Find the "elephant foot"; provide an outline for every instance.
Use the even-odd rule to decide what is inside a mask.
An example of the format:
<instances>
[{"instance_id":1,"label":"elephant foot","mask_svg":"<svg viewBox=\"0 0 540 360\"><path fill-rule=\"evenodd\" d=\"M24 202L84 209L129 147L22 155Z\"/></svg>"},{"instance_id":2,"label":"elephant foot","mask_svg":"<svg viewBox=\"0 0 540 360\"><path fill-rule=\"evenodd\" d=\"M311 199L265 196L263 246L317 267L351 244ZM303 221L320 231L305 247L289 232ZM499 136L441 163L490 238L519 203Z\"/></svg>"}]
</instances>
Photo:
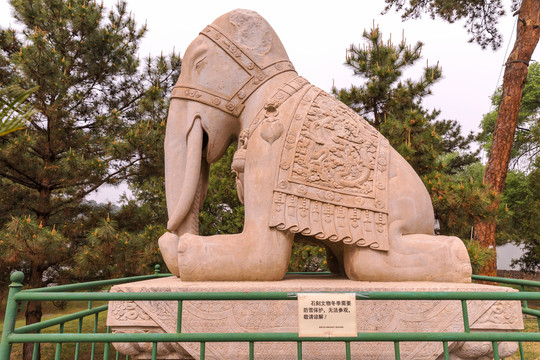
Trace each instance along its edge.
<instances>
[{"instance_id":1,"label":"elephant foot","mask_svg":"<svg viewBox=\"0 0 540 360\"><path fill-rule=\"evenodd\" d=\"M167 232L159 238L158 243L161 254L166 265L170 272L176 276L180 276L179 275L178 265L176 257L176 251L178 244L179 238L174 233Z\"/></svg>"},{"instance_id":2,"label":"elephant foot","mask_svg":"<svg viewBox=\"0 0 540 360\"><path fill-rule=\"evenodd\" d=\"M444 282L467 283L471 282L472 270L467 250L462 241L458 237L418 234L404 235L394 241L400 245L391 246L390 250L385 252L349 245L345 246L344 253L345 270L350 279L362 281L425 281Z\"/></svg>"},{"instance_id":3,"label":"elephant foot","mask_svg":"<svg viewBox=\"0 0 540 360\"><path fill-rule=\"evenodd\" d=\"M233 235L217 235L205 237L191 234L184 234L179 238L177 255L179 274L182 281L270 281L281 280L285 274L288 266L292 244L292 236L275 231L269 231L262 235L257 235L250 236L244 233Z\"/></svg>"}]
</instances>

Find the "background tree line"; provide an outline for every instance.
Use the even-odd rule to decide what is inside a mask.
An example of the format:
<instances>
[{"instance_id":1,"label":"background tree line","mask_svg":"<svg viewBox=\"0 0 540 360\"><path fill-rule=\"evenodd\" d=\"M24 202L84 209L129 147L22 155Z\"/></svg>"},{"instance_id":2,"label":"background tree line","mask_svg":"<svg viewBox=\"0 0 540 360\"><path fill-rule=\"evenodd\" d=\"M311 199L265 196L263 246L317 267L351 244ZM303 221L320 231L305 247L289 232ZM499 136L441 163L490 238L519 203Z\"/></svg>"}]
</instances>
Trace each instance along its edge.
<instances>
[{"instance_id":1,"label":"background tree line","mask_svg":"<svg viewBox=\"0 0 540 360\"><path fill-rule=\"evenodd\" d=\"M0 28L0 88L0 103L28 120L25 129L3 134L0 140L0 279L4 291L10 270L24 270L29 287L40 287L48 284L148 273L156 263L162 263L156 240L164 233L167 219L163 178L163 148L169 93L180 72L181 60L177 54L139 60L138 45L146 30L135 23L124 1L109 11L92 1L11 0L18 29ZM525 242L528 253L517 262L525 269L533 271L539 267L540 163L538 152L540 145L540 65L530 64L516 127L517 131L512 151L510 171L502 194L494 190L484 178L484 168L473 145L476 140L489 151L493 143L504 90L499 90L493 97L494 110L483 118L480 134L463 135L457 121L439 118L439 111L425 108L422 101L431 94L433 85L443 77L440 64L426 65L419 79L406 78L404 72L421 58L422 43L407 44L405 40L395 44L384 38L381 29L376 27L364 31L360 45L351 45L347 52L346 66L364 80L363 85L342 89L332 88L333 94L359 113L388 138L392 146L408 160L422 178L432 198L440 233L459 236L467 244L476 272L494 258L493 251L470 235L477 221L497 222L497 241ZM200 214L200 232L205 235L240 232L243 224L243 208L237 197L230 165L235 149L234 144L219 162L212 165L209 192ZM317 271L326 269L324 249L295 244L289 271ZM126 181L132 193L118 204L99 204L87 200L87 196L104 185L115 185ZM40 320L40 303L30 303L26 313L28 324ZM421 7L405 8L405 2L386 0L412 18L422 11ZM473 38L483 46L497 40L497 33L485 28L488 37ZM13 86L30 90L22 94L13 92ZM2 112L2 124L7 130L7 113ZM443 16L436 7L429 7L432 14ZM16 108L23 101L32 108ZM459 13L475 16L474 9Z\"/></svg>"}]
</instances>

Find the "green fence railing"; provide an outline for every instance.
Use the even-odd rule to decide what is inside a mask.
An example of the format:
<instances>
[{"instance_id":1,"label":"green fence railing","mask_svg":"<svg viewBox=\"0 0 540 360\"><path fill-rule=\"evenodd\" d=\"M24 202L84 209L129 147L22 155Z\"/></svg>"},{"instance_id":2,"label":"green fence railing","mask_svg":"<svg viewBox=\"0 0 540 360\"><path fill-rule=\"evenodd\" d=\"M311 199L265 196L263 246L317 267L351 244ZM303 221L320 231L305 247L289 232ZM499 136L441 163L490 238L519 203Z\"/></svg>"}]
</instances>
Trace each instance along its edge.
<instances>
[{"instance_id":1,"label":"green fence railing","mask_svg":"<svg viewBox=\"0 0 540 360\"><path fill-rule=\"evenodd\" d=\"M37 356L40 343L56 343L55 359L62 359L62 344L76 343L73 358L78 359L81 352L81 344L91 343L90 359L98 359L96 344L103 344L103 353L98 356L104 359L114 358L119 359L120 353L111 354L110 342L126 343L133 342L152 344L152 359L157 359L158 342L200 342L200 358L205 359L206 344L214 342L246 342L249 346L249 359L255 359L255 344L259 342L291 342L296 344L298 360L302 359L303 342L341 342L345 348L346 359L351 359L351 342L389 342L394 344L394 358L400 360L400 343L405 342L425 342L430 341L442 343L444 359L450 359L449 342L475 341L490 342L492 346L494 359L499 359L498 341L518 341L520 358L526 359L522 342L540 342L540 330L533 332L470 332L467 300L521 300L523 314L537 318L540 328L540 310L528 306L533 302L540 302L540 282L478 276L473 276L473 280L488 281L515 285L520 288L521 292L356 292L356 301L371 300L433 300L460 301L463 318L463 332L396 332L392 333L360 332L354 337L299 337L298 333L181 333L183 301L256 300L297 300L297 293L285 292L217 292L211 293L191 292L143 293L119 293L97 292L93 290L108 286L170 275L160 274L157 267L155 274L151 275L34 289L22 290L23 273L18 272L12 273L0 348L0 360L10 360L12 344L23 343L34 343L34 354ZM111 333L109 328L98 334L98 320L99 314L108 310L108 305L93 307L92 301L125 301L128 300L176 301L178 308L177 333ZM17 313L21 311L27 301L88 301L88 309L71 314L61 316L34 324L19 327L15 326ZM78 321L78 333L64 333L65 324L72 321ZM83 321L88 318L93 319L93 333L83 333ZM41 333L39 332L58 325L58 333ZM121 354L123 360L130 358ZM528 287L534 291L526 291Z\"/></svg>"}]
</instances>

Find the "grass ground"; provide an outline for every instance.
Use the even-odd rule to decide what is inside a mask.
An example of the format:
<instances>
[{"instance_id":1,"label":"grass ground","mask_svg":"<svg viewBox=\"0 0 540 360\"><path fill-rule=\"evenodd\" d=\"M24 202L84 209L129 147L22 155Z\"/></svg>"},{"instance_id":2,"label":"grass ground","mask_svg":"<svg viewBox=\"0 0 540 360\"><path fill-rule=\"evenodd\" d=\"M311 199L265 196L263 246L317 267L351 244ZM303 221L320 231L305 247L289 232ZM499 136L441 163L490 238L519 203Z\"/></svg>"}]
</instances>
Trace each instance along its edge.
<instances>
[{"instance_id":1,"label":"grass ground","mask_svg":"<svg viewBox=\"0 0 540 360\"><path fill-rule=\"evenodd\" d=\"M43 315L42 320L45 320L79 311L85 310L89 307L87 302L67 302L66 308L58 308L49 302L43 302ZM91 344L81 342L79 352L79 360L91 360L93 351L96 359L102 359L104 344L96 344L93 350ZM41 344L41 359L46 360L55 358L56 344L48 343ZM67 344L62 344L61 355L61 360L75 359L75 350L76 344ZM91 316L84 319L82 325L82 333L93 333L95 324L95 316ZM98 314L97 331L102 333L106 332L106 311ZM64 328L64 333L78 333L79 321L76 320L65 323ZM22 344L13 344L11 359L22 359ZM20 314L17 318L16 327L24 326L25 322L24 315ZM59 326L55 326L44 330L41 333L59 333ZM106 304L106 302L93 302L93 307L101 306ZM111 359L115 359L115 352L111 345ZM3 320L0 325L3 326Z\"/></svg>"},{"instance_id":2,"label":"grass ground","mask_svg":"<svg viewBox=\"0 0 540 360\"><path fill-rule=\"evenodd\" d=\"M43 320L88 309L88 302L68 302L66 308L59 308L48 302L43 302ZM523 345L526 360L540 360L540 342L530 342ZM46 360L55 358L56 344L46 343L41 346L41 359ZM76 344L63 344L61 350L61 360L74 359L75 349ZM524 319L525 328L524 332L540 332L537 319L529 316ZM79 360L90 360L92 353L92 344L80 343ZM89 316L83 321L82 328L82 333L90 333L94 332L95 322L95 316ZM98 315L97 332L106 333L106 312L103 312ZM64 325L64 333L78 333L79 321L70 321ZM11 359L22 359L22 344L16 344L13 346ZM94 349L95 359L103 359L103 344L96 344ZM44 333L59 333L59 326L56 326L42 331ZM24 326L24 317L21 313L17 319L16 327ZM116 352L111 345L110 355L110 359L116 359ZM506 360L519 360L521 356L517 353ZM93 307L104 305L107 302L94 302ZM0 331L3 326L3 314L0 323Z\"/></svg>"},{"instance_id":3,"label":"grass ground","mask_svg":"<svg viewBox=\"0 0 540 360\"><path fill-rule=\"evenodd\" d=\"M523 344L524 354L524 358L527 360L540 360L540 342L529 342ZM529 316L524 319L524 323L525 327L524 332L540 332L537 319ZM506 360L519 360L520 356L519 352L518 352Z\"/></svg>"}]
</instances>

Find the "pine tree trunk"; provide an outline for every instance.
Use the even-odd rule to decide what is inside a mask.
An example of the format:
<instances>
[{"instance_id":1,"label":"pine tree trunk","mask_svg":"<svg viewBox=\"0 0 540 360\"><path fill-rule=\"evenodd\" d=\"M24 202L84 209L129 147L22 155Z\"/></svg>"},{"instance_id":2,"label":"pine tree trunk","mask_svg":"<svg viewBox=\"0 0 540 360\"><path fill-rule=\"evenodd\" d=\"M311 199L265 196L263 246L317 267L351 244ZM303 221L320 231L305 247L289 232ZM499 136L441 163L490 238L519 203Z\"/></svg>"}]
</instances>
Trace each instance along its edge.
<instances>
[{"instance_id":1,"label":"pine tree trunk","mask_svg":"<svg viewBox=\"0 0 540 360\"><path fill-rule=\"evenodd\" d=\"M493 142L491 147L484 178L485 183L490 185L491 189L497 194L501 194L504 186L511 154L521 101L522 92L527 76L529 63L540 38L540 0L523 0L518 16L516 41L513 49L507 61L503 80L501 101L493 136ZM478 220L475 225L475 237L483 246L495 249L495 221ZM496 276L496 257L479 273L483 275ZM499 204L499 200L495 200L491 207L491 211L497 211Z\"/></svg>"},{"instance_id":2,"label":"pine tree trunk","mask_svg":"<svg viewBox=\"0 0 540 360\"><path fill-rule=\"evenodd\" d=\"M41 301L29 301L26 306L26 313L25 311L26 323L28 325L40 322L42 315L42 306ZM36 264L32 264L31 272L30 276L29 281L30 288L37 288L42 286L42 280L43 272ZM24 343L23 348L23 360L33 360L34 343ZM37 350L38 354L36 359L39 360L40 356L39 352L41 348L38 346Z\"/></svg>"},{"instance_id":3,"label":"pine tree trunk","mask_svg":"<svg viewBox=\"0 0 540 360\"><path fill-rule=\"evenodd\" d=\"M41 188L39 194L39 200L37 208L38 222L43 226L47 226L51 211L51 200L52 194L49 188L50 180L45 176L41 181ZM26 323L28 325L40 322L42 317L42 305L41 301L29 301L27 304L25 313ZM28 281L30 288L38 288L43 286L43 274L47 267L42 264L32 263L30 275ZM34 345L33 343L25 343L23 346L23 360L40 359L40 346L37 347L37 357L33 357ZM49 156L49 159L45 158L45 170L50 162L50 143L46 143L46 150Z\"/></svg>"}]
</instances>

